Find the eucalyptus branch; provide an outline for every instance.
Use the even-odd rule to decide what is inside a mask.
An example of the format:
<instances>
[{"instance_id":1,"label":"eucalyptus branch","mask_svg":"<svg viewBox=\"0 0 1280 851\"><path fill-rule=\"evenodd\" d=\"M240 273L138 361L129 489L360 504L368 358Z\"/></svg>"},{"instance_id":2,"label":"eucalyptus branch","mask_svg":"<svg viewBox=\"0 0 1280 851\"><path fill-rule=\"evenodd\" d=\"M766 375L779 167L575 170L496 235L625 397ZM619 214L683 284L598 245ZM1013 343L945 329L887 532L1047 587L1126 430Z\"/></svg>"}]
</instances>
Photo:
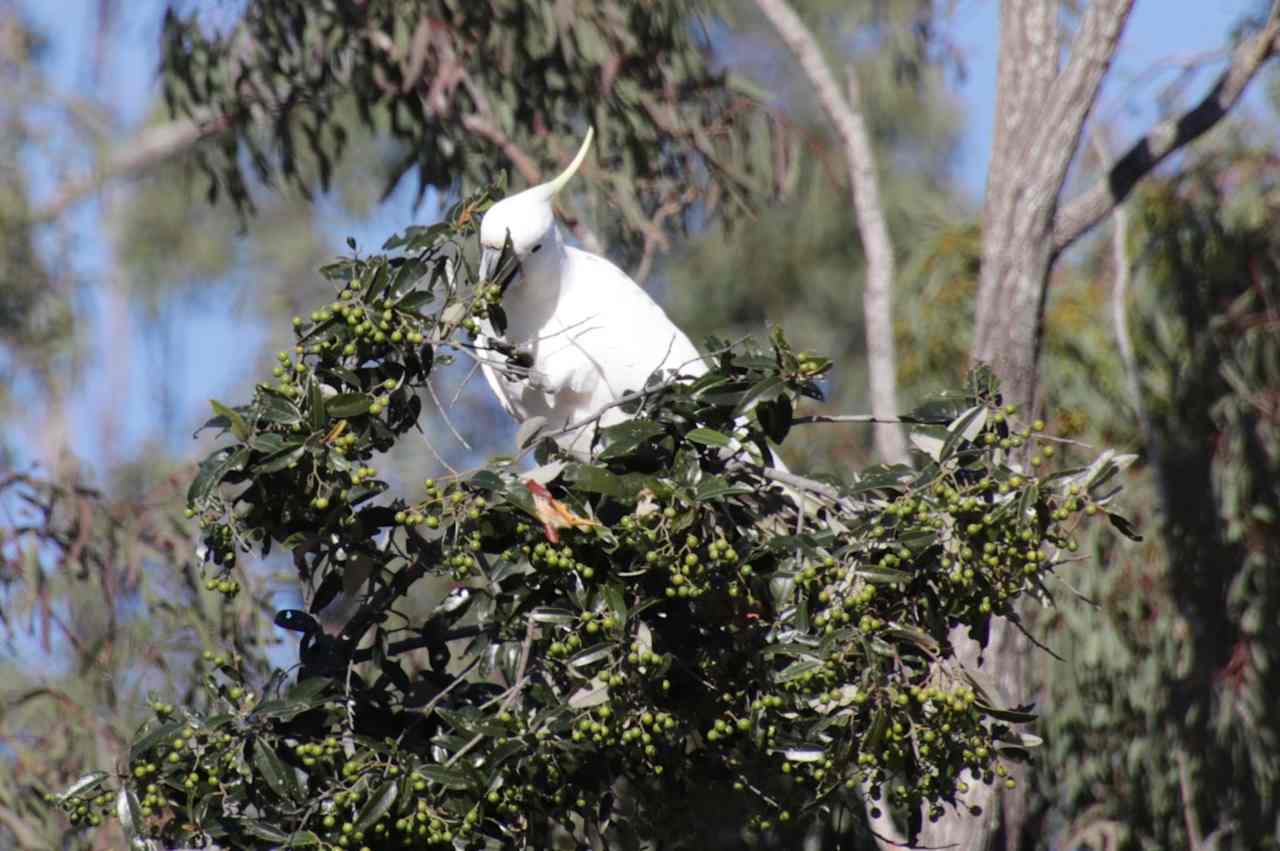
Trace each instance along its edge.
<instances>
[{"instance_id":1,"label":"eucalyptus branch","mask_svg":"<svg viewBox=\"0 0 1280 851\"><path fill-rule=\"evenodd\" d=\"M1273 0L1263 28L1242 42L1233 54L1230 64L1201 101L1187 111L1164 119L1140 138L1087 190L1061 207L1053 222L1053 250L1055 254L1062 252L1125 200L1139 182L1169 156L1189 144L1214 127L1233 109L1264 64L1280 50L1280 0Z\"/></svg>"}]
</instances>

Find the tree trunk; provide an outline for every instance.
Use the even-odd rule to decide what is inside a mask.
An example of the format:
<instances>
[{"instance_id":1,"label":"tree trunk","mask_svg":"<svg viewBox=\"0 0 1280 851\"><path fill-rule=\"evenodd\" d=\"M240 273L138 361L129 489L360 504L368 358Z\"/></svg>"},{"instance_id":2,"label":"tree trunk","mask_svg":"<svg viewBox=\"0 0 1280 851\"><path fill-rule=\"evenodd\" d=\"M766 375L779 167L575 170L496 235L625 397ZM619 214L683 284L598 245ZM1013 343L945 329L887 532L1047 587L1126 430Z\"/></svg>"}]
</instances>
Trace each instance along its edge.
<instances>
[{"instance_id":1,"label":"tree trunk","mask_svg":"<svg viewBox=\"0 0 1280 851\"><path fill-rule=\"evenodd\" d=\"M989 364L999 376L1005 401L1019 406L1028 418L1035 409L1045 296L1057 251L1053 237L1058 200L1087 118L1117 45L1134 0L1093 0L1084 11L1065 64L1060 69L1059 0L1007 0L1001 6L996 105L997 118L985 197L981 274L976 307L973 361ZM947 819L926 827L919 844L981 850L990 846L998 824L1003 829L1006 850L1019 847L1027 810L1024 785L999 790L974 781L965 803L982 808L980 818ZM952 635L960 662L971 669L980 668L995 685L998 699L1009 705L1026 702L1030 643L1005 619L993 621L985 650L965 635Z\"/></svg>"}]
</instances>

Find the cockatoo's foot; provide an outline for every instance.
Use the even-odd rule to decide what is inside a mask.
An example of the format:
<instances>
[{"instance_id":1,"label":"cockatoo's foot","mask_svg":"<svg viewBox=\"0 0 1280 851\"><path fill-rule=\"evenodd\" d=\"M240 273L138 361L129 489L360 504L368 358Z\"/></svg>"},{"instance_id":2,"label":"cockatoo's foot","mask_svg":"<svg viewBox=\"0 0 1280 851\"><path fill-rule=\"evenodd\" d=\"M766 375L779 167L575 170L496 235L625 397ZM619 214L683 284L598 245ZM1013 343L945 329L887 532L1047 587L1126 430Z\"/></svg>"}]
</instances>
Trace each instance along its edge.
<instances>
[{"instance_id":1,"label":"cockatoo's foot","mask_svg":"<svg viewBox=\"0 0 1280 851\"><path fill-rule=\"evenodd\" d=\"M544 392L555 394L566 392L585 396L595 390L599 380L599 370L591 363L564 364L553 359L541 372L542 383L534 386Z\"/></svg>"},{"instance_id":2,"label":"cockatoo's foot","mask_svg":"<svg viewBox=\"0 0 1280 851\"><path fill-rule=\"evenodd\" d=\"M583 395L589 394L595 389L599 379L599 371L591 364L585 364L571 372L566 383L566 388L573 393Z\"/></svg>"}]
</instances>

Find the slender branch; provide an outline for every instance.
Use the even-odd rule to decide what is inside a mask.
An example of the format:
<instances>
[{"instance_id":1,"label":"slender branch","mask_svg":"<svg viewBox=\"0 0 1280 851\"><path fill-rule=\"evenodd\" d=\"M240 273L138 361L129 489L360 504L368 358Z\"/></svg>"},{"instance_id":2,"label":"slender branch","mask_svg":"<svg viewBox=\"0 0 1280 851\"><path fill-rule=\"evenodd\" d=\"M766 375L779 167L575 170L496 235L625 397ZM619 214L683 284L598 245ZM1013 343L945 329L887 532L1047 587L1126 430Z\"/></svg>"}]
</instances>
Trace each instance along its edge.
<instances>
[{"instance_id":1,"label":"slender branch","mask_svg":"<svg viewBox=\"0 0 1280 851\"><path fill-rule=\"evenodd\" d=\"M227 131L237 122L233 116L225 114L208 120L183 119L145 129L113 154L90 175L68 181L56 190L51 199L33 211L31 218L35 223L45 223L55 219L71 207L90 196L111 180L135 176L193 147L198 143Z\"/></svg>"},{"instance_id":2,"label":"slender branch","mask_svg":"<svg viewBox=\"0 0 1280 851\"><path fill-rule=\"evenodd\" d=\"M430 395L437 408L438 411L456 440L467 450L471 450L471 446L455 427L448 415L448 410L441 402L435 390L433 382L428 377L426 384Z\"/></svg>"},{"instance_id":3,"label":"slender branch","mask_svg":"<svg viewBox=\"0 0 1280 851\"><path fill-rule=\"evenodd\" d=\"M881 201L873 151L862 111L861 93L853 68L848 69L846 91L843 97L816 39L786 0L756 0L758 7L777 29L779 36L795 56L814 89L816 98L840 137L844 147L857 224L867 263L863 305L866 330L871 404L874 415L888 420L897 412L895 356L892 327L892 289L896 272L892 247ZM908 459L906 444L900 429L890 422L877 423L874 434L876 449L886 463L903 463Z\"/></svg>"},{"instance_id":4,"label":"slender branch","mask_svg":"<svg viewBox=\"0 0 1280 851\"><path fill-rule=\"evenodd\" d=\"M1203 99L1188 111L1161 121L1140 139L1092 186L1062 207L1055 219L1053 229L1053 251L1059 254L1100 221L1130 194L1138 182L1168 157L1212 128L1232 110L1263 65L1280 50L1280 0L1273 0L1265 26L1254 35L1244 40L1235 51L1229 65Z\"/></svg>"},{"instance_id":5,"label":"slender branch","mask_svg":"<svg viewBox=\"0 0 1280 851\"><path fill-rule=\"evenodd\" d=\"M1147 434L1147 423L1135 353L1129 333L1127 322L1127 295L1132 271L1127 242L1130 215L1122 202L1116 206L1112 224L1112 255L1113 277L1111 299L1112 324L1117 346L1126 378L1127 389L1143 432ZM1094 146L1104 166L1109 166L1109 157L1101 134L1094 134Z\"/></svg>"},{"instance_id":6,"label":"slender branch","mask_svg":"<svg viewBox=\"0 0 1280 851\"><path fill-rule=\"evenodd\" d=\"M1191 781L1189 765L1185 752L1180 748L1175 751L1175 760L1178 768L1179 786L1183 809L1184 819L1188 835L1188 840L1191 851L1201 851L1205 847L1203 835L1195 805L1195 797Z\"/></svg>"},{"instance_id":7,"label":"slender branch","mask_svg":"<svg viewBox=\"0 0 1280 851\"><path fill-rule=\"evenodd\" d=\"M862 415L810 415L795 417L791 420L792 425L823 423L866 423L870 424L885 423L899 424L916 422L915 418L903 417L880 418L873 415Z\"/></svg>"},{"instance_id":8,"label":"slender branch","mask_svg":"<svg viewBox=\"0 0 1280 851\"><path fill-rule=\"evenodd\" d=\"M814 493L835 501L839 501L843 499L838 489L833 486L772 467L758 467L757 472L765 478L797 489Z\"/></svg>"},{"instance_id":9,"label":"slender branch","mask_svg":"<svg viewBox=\"0 0 1280 851\"><path fill-rule=\"evenodd\" d=\"M538 438L554 438L574 432L596 421L605 413L611 409L631 402L645 399L673 386L686 377L677 377L644 390L627 392L615 399L600 406L588 414L555 431L538 433Z\"/></svg>"},{"instance_id":10,"label":"slender branch","mask_svg":"<svg viewBox=\"0 0 1280 851\"><path fill-rule=\"evenodd\" d=\"M477 625L472 625L449 631L442 636L434 635L421 635L391 643L386 648L387 657L403 654L415 650L465 638L473 637L491 629ZM371 647L356 651L352 656L352 663L358 663L368 661L373 658L375 650Z\"/></svg>"},{"instance_id":11,"label":"slender branch","mask_svg":"<svg viewBox=\"0 0 1280 851\"><path fill-rule=\"evenodd\" d=\"M523 689L527 681L527 670L533 640L536 628L536 621L529 619L526 625L526 634L522 644L521 651L514 680L502 698L501 706L503 710L509 709ZM452 766L474 747L486 738L486 734L478 733L455 752L445 764L446 768Z\"/></svg>"}]
</instances>

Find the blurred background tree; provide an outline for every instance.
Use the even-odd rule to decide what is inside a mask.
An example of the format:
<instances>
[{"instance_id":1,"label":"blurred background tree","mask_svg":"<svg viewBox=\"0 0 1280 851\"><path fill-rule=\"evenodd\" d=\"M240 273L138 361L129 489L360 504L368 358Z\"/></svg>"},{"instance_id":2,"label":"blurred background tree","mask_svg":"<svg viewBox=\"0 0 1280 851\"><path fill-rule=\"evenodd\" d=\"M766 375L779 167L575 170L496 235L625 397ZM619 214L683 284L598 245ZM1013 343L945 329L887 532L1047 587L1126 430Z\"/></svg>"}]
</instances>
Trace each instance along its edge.
<instances>
[{"instance_id":1,"label":"blurred background tree","mask_svg":"<svg viewBox=\"0 0 1280 851\"><path fill-rule=\"evenodd\" d=\"M270 613L295 599L287 566L248 565L232 603L203 585L179 507L206 401L258 372L285 342L282 319L321 297L315 269L350 234L373 245L430 206L506 172L522 187L565 160L586 120L604 137L565 213L578 237L641 275L691 335L759 332L766 320L783 324L794 342L837 359L827 413L865 411L866 362L858 278L864 265L839 145L793 60L751 4L661 3L646 15L612 3L492 3L363 3L346 42L316 42L350 3L175 4L87 3L54 12L40 4L0 0L0 602L5 642L0 748L0 846L54 849L78 842L32 790L57 788L89 768L113 768L148 699L177 703L196 693L194 658L232 645L261 666L292 657L292 639L270 628ZM1033 768L1025 812L1007 814L1000 840L1009 848L1275 847L1278 735L1265 701L1275 688L1277 437L1276 75L1269 91L1132 197L1117 243L1107 226L1067 253L1052 272L1040 382L1047 420L1082 442L1140 450L1145 461L1125 483L1147 541L1139 547L1101 536L1091 547L1102 567L1076 570L1034 629L1062 660L1039 654L1031 667L1046 744ZM901 405L960 379L969 358L982 251L980 210L962 176L965 72L996 47L960 43L965 17L994 14L995 1L844 3L795 2L835 68L857 67L898 266L894 320ZM436 390L467 426L464 447L440 418L423 417L423 445L384 464L407 480L510 448L513 430L464 370L453 371ZM1177 114L1201 94L1228 56L1221 51L1127 70L1133 86L1105 101L1118 140L1134 135L1116 113L1136 103L1143 117ZM869 432L833 425L814 432L796 467L837 473L871 460ZM1269 5L1243 0L1227 12L1243 38ZM228 54L249 60L255 73L238 80L212 72ZM436 23L449 16L477 49L461 55ZM1069 179L1082 184L1100 165L1082 154ZM1060 12L1070 25L1087 4L1070 3Z\"/></svg>"}]
</instances>

